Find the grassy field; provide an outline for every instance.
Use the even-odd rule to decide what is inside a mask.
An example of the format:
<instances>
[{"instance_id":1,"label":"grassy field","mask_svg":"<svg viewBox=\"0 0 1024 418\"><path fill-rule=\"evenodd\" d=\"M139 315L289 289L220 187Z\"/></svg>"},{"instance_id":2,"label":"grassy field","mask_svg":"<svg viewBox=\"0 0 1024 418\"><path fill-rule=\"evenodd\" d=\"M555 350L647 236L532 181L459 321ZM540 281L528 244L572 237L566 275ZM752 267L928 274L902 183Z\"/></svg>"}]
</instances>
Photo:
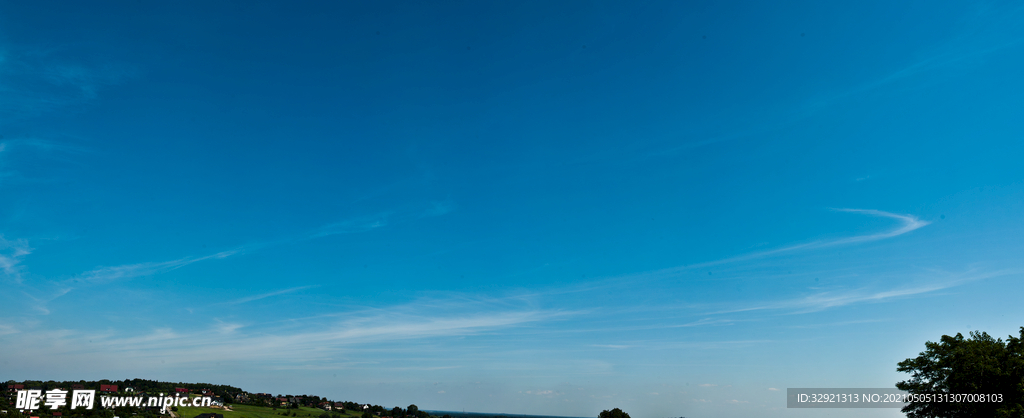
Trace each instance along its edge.
<instances>
[{"instance_id":1,"label":"grassy field","mask_svg":"<svg viewBox=\"0 0 1024 418\"><path fill-rule=\"evenodd\" d=\"M176 413L180 418L193 418L198 415L204 413L212 413L223 414L225 418L284 418L285 414L290 418L294 412L294 418L316 418L327 411L314 408L302 407L298 409L275 409L268 407L261 407L235 404L231 406L232 411L227 411L223 409L198 407L179 407ZM346 418L362 416L347 410L342 416ZM331 411L330 414L333 415L338 411Z\"/></svg>"}]
</instances>

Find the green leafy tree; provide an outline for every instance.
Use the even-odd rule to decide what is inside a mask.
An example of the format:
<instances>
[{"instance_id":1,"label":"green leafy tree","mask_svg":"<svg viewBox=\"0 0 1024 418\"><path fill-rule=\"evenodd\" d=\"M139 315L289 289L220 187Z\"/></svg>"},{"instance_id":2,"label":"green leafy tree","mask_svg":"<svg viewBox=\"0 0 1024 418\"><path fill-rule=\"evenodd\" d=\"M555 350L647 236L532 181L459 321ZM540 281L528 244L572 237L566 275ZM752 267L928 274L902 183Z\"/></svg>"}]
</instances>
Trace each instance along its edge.
<instances>
[{"instance_id":1,"label":"green leafy tree","mask_svg":"<svg viewBox=\"0 0 1024 418\"><path fill-rule=\"evenodd\" d=\"M406 416L409 417L425 418L429 418L431 416L427 412L419 410L415 404L410 404L406 409Z\"/></svg>"},{"instance_id":2,"label":"green leafy tree","mask_svg":"<svg viewBox=\"0 0 1024 418\"><path fill-rule=\"evenodd\" d=\"M926 350L917 357L899 361L897 371L911 373L911 379L896 384L897 388L915 394L993 394L1002 395L1002 402L911 402L901 410L910 418L1013 417L1024 417L1024 327L1020 327L1020 338L1009 336L1007 341L995 339L983 332L971 332L968 339L959 333L955 336L943 335L938 343L929 341L925 343Z\"/></svg>"},{"instance_id":3,"label":"green leafy tree","mask_svg":"<svg viewBox=\"0 0 1024 418\"><path fill-rule=\"evenodd\" d=\"M604 410L599 414L598 418L630 418L629 414L624 412L620 408L615 408L611 410Z\"/></svg>"}]
</instances>

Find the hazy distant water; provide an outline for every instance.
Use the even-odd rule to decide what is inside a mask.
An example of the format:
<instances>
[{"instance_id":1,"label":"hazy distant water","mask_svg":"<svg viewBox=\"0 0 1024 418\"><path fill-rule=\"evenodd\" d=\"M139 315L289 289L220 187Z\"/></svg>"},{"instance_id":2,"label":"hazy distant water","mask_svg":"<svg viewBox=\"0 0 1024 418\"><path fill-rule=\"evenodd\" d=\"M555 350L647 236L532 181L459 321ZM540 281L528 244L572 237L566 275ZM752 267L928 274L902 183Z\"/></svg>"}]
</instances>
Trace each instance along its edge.
<instances>
[{"instance_id":1,"label":"hazy distant water","mask_svg":"<svg viewBox=\"0 0 1024 418\"><path fill-rule=\"evenodd\" d=\"M498 418L503 417L526 418L594 418L592 417L573 417L557 416L535 415L510 414L506 413L493 413L471 412L447 411L423 410L433 415L442 416L446 414L454 418Z\"/></svg>"}]
</instances>

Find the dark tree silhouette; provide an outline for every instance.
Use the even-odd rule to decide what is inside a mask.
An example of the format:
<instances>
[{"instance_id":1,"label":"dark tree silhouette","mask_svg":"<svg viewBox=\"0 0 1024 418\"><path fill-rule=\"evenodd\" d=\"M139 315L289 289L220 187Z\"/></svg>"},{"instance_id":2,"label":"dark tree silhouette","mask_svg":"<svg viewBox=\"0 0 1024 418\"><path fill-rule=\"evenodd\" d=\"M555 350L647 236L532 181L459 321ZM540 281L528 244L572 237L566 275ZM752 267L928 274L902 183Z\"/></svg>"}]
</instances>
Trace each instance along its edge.
<instances>
[{"instance_id":1,"label":"dark tree silhouette","mask_svg":"<svg viewBox=\"0 0 1024 418\"><path fill-rule=\"evenodd\" d=\"M955 336L942 335L939 343L925 342L926 350L917 357L899 361L897 371L911 373L911 379L895 384L897 388L918 395L957 394L1000 395L1002 402L912 402L901 410L910 418L1011 417L1024 417L1024 327L1020 328L1020 337L1009 336L1007 340L995 339L983 332L970 332L970 338L965 338L959 333Z\"/></svg>"},{"instance_id":2,"label":"dark tree silhouette","mask_svg":"<svg viewBox=\"0 0 1024 418\"><path fill-rule=\"evenodd\" d=\"M598 418L630 418L629 414L624 412L620 408L615 408L611 410L604 410L599 414Z\"/></svg>"}]
</instances>

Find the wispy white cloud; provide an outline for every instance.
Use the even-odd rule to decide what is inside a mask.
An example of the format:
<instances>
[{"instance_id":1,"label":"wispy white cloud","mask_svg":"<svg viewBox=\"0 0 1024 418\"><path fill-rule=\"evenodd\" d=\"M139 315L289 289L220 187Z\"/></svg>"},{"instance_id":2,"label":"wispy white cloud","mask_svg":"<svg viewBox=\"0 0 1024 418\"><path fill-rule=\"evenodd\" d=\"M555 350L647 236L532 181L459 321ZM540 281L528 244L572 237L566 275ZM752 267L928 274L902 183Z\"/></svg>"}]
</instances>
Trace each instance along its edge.
<instances>
[{"instance_id":1,"label":"wispy white cloud","mask_svg":"<svg viewBox=\"0 0 1024 418\"><path fill-rule=\"evenodd\" d=\"M308 286L303 286L280 290L263 294L240 298L227 303L231 304L240 304L271 297L290 293L310 288L318 287L314 285L310 285Z\"/></svg>"},{"instance_id":2,"label":"wispy white cloud","mask_svg":"<svg viewBox=\"0 0 1024 418\"><path fill-rule=\"evenodd\" d=\"M890 322L886 319L866 319L864 320L855 320L834 322L830 323L826 323L807 325L795 325L791 328L813 328L834 327L869 323Z\"/></svg>"},{"instance_id":3,"label":"wispy white cloud","mask_svg":"<svg viewBox=\"0 0 1024 418\"><path fill-rule=\"evenodd\" d=\"M689 268L697 268L723 264L737 261L741 261L792 252L798 250L811 250L841 245L873 241L896 237L918 229L929 224L929 222L921 220L911 215L902 215L878 210L864 209L832 209L836 211L861 214L879 217L885 217L899 221L899 226L888 231L872 234L861 235L829 240L817 241L780 248L772 250L751 253L739 256L693 265Z\"/></svg>"},{"instance_id":4,"label":"wispy white cloud","mask_svg":"<svg viewBox=\"0 0 1024 418\"><path fill-rule=\"evenodd\" d=\"M445 215L455 210L456 208L455 204L450 201L432 201L427 209L423 211L419 216L423 218L433 217Z\"/></svg>"},{"instance_id":5,"label":"wispy white cloud","mask_svg":"<svg viewBox=\"0 0 1024 418\"><path fill-rule=\"evenodd\" d=\"M19 149L23 150L50 151L69 153L81 153L90 152L87 148L68 143L51 140L35 138L14 138L12 139L6 139L0 143L0 152L13 152Z\"/></svg>"},{"instance_id":6,"label":"wispy white cloud","mask_svg":"<svg viewBox=\"0 0 1024 418\"><path fill-rule=\"evenodd\" d=\"M27 241L22 239L7 239L0 233L0 270L3 274L5 279L17 283L21 283L22 281L20 264L25 256L31 254L32 250Z\"/></svg>"},{"instance_id":7,"label":"wispy white cloud","mask_svg":"<svg viewBox=\"0 0 1024 418\"><path fill-rule=\"evenodd\" d=\"M31 362L44 358L57 357L69 364L109 364L114 357L124 367L152 364L154 359L180 365L202 365L220 361L241 361L273 368L299 368L313 365L318 368L344 368L353 363L352 354L372 352L379 347L417 347L417 344L401 342L445 338L458 338L558 320L566 316L565 312L518 307L490 306L483 310L473 305L463 305L460 313L437 314L427 305L413 303L385 311L377 310L370 313L349 313L346 320L316 325L292 324L287 327L269 327L264 323L255 330L241 324L217 321L207 328L198 330L163 327L141 334L127 334L123 331L91 332L53 329L19 330L17 350L7 350L4 360L24 359ZM450 364L416 365L424 370L461 367ZM10 343L0 332L0 345ZM460 305L459 301L450 301L449 305Z\"/></svg>"},{"instance_id":8,"label":"wispy white cloud","mask_svg":"<svg viewBox=\"0 0 1024 418\"><path fill-rule=\"evenodd\" d=\"M11 325L5 324L0 324L0 336L11 334L14 334L20 332L18 329Z\"/></svg>"},{"instance_id":9,"label":"wispy white cloud","mask_svg":"<svg viewBox=\"0 0 1024 418\"><path fill-rule=\"evenodd\" d=\"M351 219L322 226L308 235L307 239L317 238L343 234L348 234L364 232L384 227L388 225L388 218L393 212L385 212L374 216Z\"/></svg>"},{"instance_id":10,"label":"wispy white cloud","mask_svg":"<svg viewBox=\"0 0 1024 418\"><path fill-rule=\"evenodd\" d=\"M298 238L251 244L235 249L198 257L186 257L165 261L136 263L101 267L81 273L63 281L47 283L44 287L50 289L42 291L30 287L21 291L34 302L32 309L48 315L48 303L80 287L107 284L160 274L175 270L201 261L221 259L245 252L253 252L290 242L309 240L328 236L368 231L387 226L389 217L394 216L403 221L426 217L443 215L453 210L453 204L435 202L427 210L400 212L386 212L370 217L356 218L323 226L310 233ZM26 240L9 240L0 235L0 271L7 280L21 284L21 259L32 251ZM302 286L237 299L227 304L240 304L302 290L313 286ZM52 144L42 142L40 146ZM6 148L0 148L1 153Z\"/></svg>"},{"instance_id":11,"label":"wispy white cloud","mask_svg":"<svg viewBox=\"0 0 1024 418\"><path fill-rule=\"evenodd\" d=\"M1014 273L1010 271L1000 271L980 274L976 273L960 275L956 275L935 280L930 280L922 284L912 285L896 289L880 290L863 289L849 290L823 291L802 297L774 302L770 302L748 307L718 311L710 314L719 314L767 310L784 311L795 314L819 312L827 309L862 303L876 303L930 293L958 286L971 282Z\"/></svg>"},{"instance_id":12,"label":"wispy white cloud","mask_svg":"<svg viewBox=\"0 0 1024 418\"><path fill-rule=\"evenodd\" d=\"M530 310L447 317L431 317L408 319L383 317L374 319L375 324L362 320L350 321L331 331L316 334L316 338L321 338L326 341L350 342L366 340L423 338L440 335L460 335L493 328L504 327L550 319L561 315L561 313Z\"/></svg>"},{"instance_id":13,"label":"wispy white cloud","mask_svg":"<svg viewBox=\"0 0 1024 418\"><path fill-rule=\"evenodd\" d=\"M33 301L31 308L45 315L50 313L48 304L57 299L79 288L88 286L101 285L159 274L181 268L200 261L227 258L240 252L236 250L231 250L200 257L188 257L162 262L149 262L106 267L102 267L82 273L73 277L59 282L41 283L43 287L23 285L20 291L26 297Z\"/></svg>"},{"instance_id":14,"label":"wispy white cloud","mask_svg":"<svg viewBox=\"0 0 1024 418\"><path fill-rule=\"evenodd\" d=\"M633 347L634 346L629 345L625 345L603 344L592 344L591 346L600 348L619 349L624 349Z\"/></svg>"},{"instance_id":15,"label":"wispy white cloud","mask_svg":"<svg viewBox=\"0 0 1024 418\"><path fill-rule=\"evenodd\" d=\"M53 86L70 88L76 90L82 98L88 99L95 98L99 89L108 85L118 84L134 76L135 72L126 66L106 65L94 67L88 67L78 64L66 63L62 64L51 64L41 67L40 75Z\"/></svg>"},{"instance_id":16,"label":"wispy white cloud","mask_svg":"<svg viewBox=\"0 0 1024 418\"><path fill-rule=\"evenodd\" d=\"M1011 9L1005 10L1006 5L998 7L986 6L980 8L978 14L964 25L961 33L938 45L923 57L913 62L906 63L875 78L863 82L831 96L810 103L799 112L805 116L818 110L864 93L884 88L892 89L892 84L919 76L924 73L935 72L964 63L979 62L981 57L1018 47L1024 43L1019 31L1019 18L1024 8L1014 4Z\"/></svg>"},{"instance_id":17,"label":"wispy white cloud","mask_svg":"<svg viewBox=\"0 0 1024 418\"><path fill-rule=\"evenodd\" d=\"M47 158L53 158L67 154L80 154L88 151L88 149L68 143L34 138L8 138L0 141L0 177L3 181L0 185L6 185L14 181L38 183L47 179L36 177L26 177L21 169L27 165L34 166L39 165L34 159L40 156Z\"/></svg>"},{"instance_id":18,"label":"wispy white cloud","mask_svg":"<svg viewBox=\"0 0 1024 418\"><path fill-rule=\"evenodd\" d=\"M67 106L87 102L96 98L99 91L107 86L119 84L135 76L136 72L131 66L109 62L99 66L88 66L58 59L55 51L40 49L13 48L9 46L0 46L0 114L7 118L17 118L34 116Z\"/></svg>"},{"instance_id":19,"label":"wispy white cloud","mask_svg":"<svg viewBox=\"0 0 1024 418\"><path fill-rule=\"evenodd\" d=\"M665 328L682 328L702 326L713 325L731 325L737 321L730 319L720 319L704 318L699 320L681 324L666 325Z\"/></svg>"},{"instance_id":20,"label":"wispy white cloud","mask_svg":"<svg viewBox=\"0 0 1024 418\"><path fill-rule=\"evenodd\" d=\"M581 294L597 291L607 291L612 288L634 287L638 281L651 280L674 279L686 273L711 267L766 259L775 256L787 255L845 245L851 245L896 238L931 224L914 216L869 209L855 209L839 208L831 211L892 219L898 222L896 226L879 232L797 244L768 250L757 251L730 257L650 271L632 273L579 283L559 288L553 288L535 294L549 296L575 294ZM706 318L698 321L674 325L676 327L685 327L728 324L736 320L712 319ZM696 309L706 309L707 305L694 304L688 307ZM646 307L631 307L630 310L663 309ZM677 309L682 305L674 304L671 309ZM642 329L647 327L631 328L629 329Z\"/></svg>"},{"instance_id":21,"label":"wispy white cloud","mask_svg":"<svg viewBox=\"0 0 1024 418\"><path fill-rule=\"evenodd\" d=\"M229 323L217 320L218 325L217 328L221 334L231 334L244 326L243 324L233 323Z\"/></svg>"},{"instance_id":22,"label":"wispy white cloud","mask_svg":"<svg viewBox=\"0 0 1024 418\"><path fill-rule=\"evenodd\" d=\"M209 260L222 259L245 252L256 251L295 240L280 240L249 245L200 257L185 257L166 261L137 263L103 267L84 272L61 283L63 294L75 287L108 283L164 273L199 262ZM368 231L389 225L387 219L392 213L382 213L375 216L352 219L323 226L305 236L301 240L344 234ZM6 240L0 234L0 269L7 275L20 280L18 273L18 264L22 257L30 253L31 249L24 240ZM236 304L248 302L304 289L311 286L304 286L234 300L230 303ZM449 206L435 207L416 216L427 214L438 216L451 210Z\"/></svg>"},{"instance_id":23,"label":"wispy white cloud","mask_svg":"<svg viewBox=\"0 0 1024 418\"><path fill-rule=\"evenodd\" d=\"M425 208L421 207L414 209L396 210L381 212L375 215L351 218L346 220L321 226L307 235L302 239L312 239L336 235L360 233L420 219L446 215L455 210L455 204L450 201L431 201Z\"/></svg>"},{"instance_id":24,"label":"wispy white cloud","mask_svg":"<svg viewBox=\"0 0 1024 418\"><path fill-rule=\"evenodd\" d=\"M529 390L522 393L533 395L544 396L555 396L562 395L562 393L557 391L551 390Z\"/></svg>"},{"instance_id":25,"label":"wispy white cloud","mask_svg":"<svg viewBox=\"0 0 1024 418\"><path fill-rule=\"evenodd\" d=\"M890 238L905 234L930 224L930 222L921 220L915 216L909 215L903 215L877 210L853 209L843 209L833 209L840 212L856 213L879 217L884 217L896 220L900 222L900 226L892 230L880 233L857 236L834 240L829 242L825 242L820 246L830 246L862 242L872 241Z\"/></svg>"},{"instance_id":26,"label":"wispy white cloud","mask_svg":"<svg viewBox=\"0 0 1024 418\"><path fill-rule=\"evenodd\" d=\"M158 262L148 262L107 267L103 267L88 271L66 281L67 284L101 284L115 281L126 280L158 274L174 270L197 262L214 259L223 259L239 253L239 250L228 250L200 257L186 257L168 261Z\"/></svg>"},{"instance_id":27,"label":"wispy white cloud","mask_svg":"<svg viewBox=\"0 0 1024 418\"><path fill-rule=\"evenodd\" d=\"M875 241L897 237L926 226L930 223L922 220L912 215L903 215L878 210L864 209L833 209L834 211L861 214L870 216L890 218L900 222L896 227L887 231L871 234L860 235L829 240L822 240L799 244L768 250L749 253L721 259L624 276L616 278L616 280L628 279L632 280L643 277L652 278L675 276L682 272L733 263L753 260L800 251L806 251L838 246Z\"/></svg>"}]
</instances>

